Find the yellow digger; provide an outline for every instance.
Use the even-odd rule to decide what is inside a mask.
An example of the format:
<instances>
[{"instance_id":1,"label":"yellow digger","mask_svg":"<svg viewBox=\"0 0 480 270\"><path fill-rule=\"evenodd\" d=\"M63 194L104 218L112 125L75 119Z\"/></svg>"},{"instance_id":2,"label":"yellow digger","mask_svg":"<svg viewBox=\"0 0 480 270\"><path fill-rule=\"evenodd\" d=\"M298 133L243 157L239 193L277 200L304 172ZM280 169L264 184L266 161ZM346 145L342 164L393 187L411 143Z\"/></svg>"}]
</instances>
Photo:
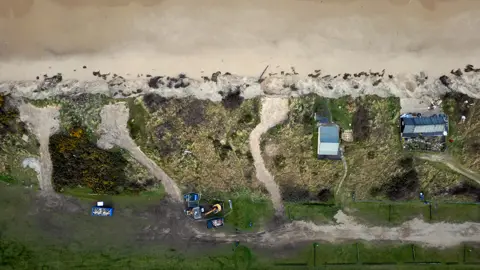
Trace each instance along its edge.
<instances>
[{"instance_id":1,"label":"yellow digger","mask_svg":"<svg viewBox=\"0 0 480 270\"><path fill-rule=\"evenodd\" d=\"M222 214L224 207L223 202L215 202L209 205L200 205L200 194L196 193L190 193L184 195L185 205L185 214L195 220L207 220L207 228L213 228L223 226L224 218L227 215ZM229 199L230 209L231 207L231 202Z\"/></svg>"}]
</instances>

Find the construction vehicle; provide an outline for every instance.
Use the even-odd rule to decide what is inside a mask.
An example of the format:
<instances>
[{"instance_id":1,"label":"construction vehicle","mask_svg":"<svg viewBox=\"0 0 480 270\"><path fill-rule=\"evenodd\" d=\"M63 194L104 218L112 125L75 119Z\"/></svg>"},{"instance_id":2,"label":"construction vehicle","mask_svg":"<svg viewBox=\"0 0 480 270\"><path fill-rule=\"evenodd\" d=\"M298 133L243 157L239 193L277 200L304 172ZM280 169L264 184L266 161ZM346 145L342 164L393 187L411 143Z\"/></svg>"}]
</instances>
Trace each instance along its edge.
<instances>
[{"instance_id":1,"label":"construction vehicle","mask_svg":"<svg viewBox=\"0 0 480 270\"><path fill-rule=\"evenodd\" d=\"M224 225L224 218L222 217L216 217L218 218L213 218L208 220L207 223L207 228L209 229L221 227Z\"/></svg>"},{"instance_id":2,"label":"construction vehicle","mask_svg":"<svg viewBox=\"0 0 480 270\"><path fill-rule=\"evenodd\" d=\"M91 215L94 216L113 216L113 214L114 208L104 206L104 202L100 201L96 203L96 206L92 207Z\"/></svg>"},{"instance_id":3,"label":"construction vehicle","mask_svg":"<svg viewBox=\"0 0 480 270\"><path fill-rule=\"evenodd\" d=\"M188 216L195 220L201 220L203 221L207 219L207 228L214 228L223 226L224 221L224 217L230 213L224 213L224 206L223 202L219 201L215 201L214 203L206 205L201 205L200 203L201 195L197 193L189 193L184 195L185 205L184 213ZM232 204L230 199L229 201L230 209L232 209Z\"/></svg>"}]
</instances>

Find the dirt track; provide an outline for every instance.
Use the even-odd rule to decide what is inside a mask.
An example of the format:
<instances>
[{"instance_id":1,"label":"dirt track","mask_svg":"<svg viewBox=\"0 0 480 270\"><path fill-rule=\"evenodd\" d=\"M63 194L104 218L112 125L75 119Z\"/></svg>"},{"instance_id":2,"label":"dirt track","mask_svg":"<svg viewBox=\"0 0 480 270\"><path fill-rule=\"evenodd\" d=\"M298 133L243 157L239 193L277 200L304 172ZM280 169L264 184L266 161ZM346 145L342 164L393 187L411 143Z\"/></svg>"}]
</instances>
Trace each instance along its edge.
<instances>
[{"instance_id":1,"label":"dirt track","mask_svg":"<svg viewBox=\"0 0 480 270\"><path fill-rule=\"evenodd\" d=\"M52 178L52 173L53 167L49 150L49 142L50 136L57 132L59 128L59 108L53 107L38 108L30 104L23 104L19 107L20 115L20 119L27 124L32 133L36 136L40 144L40 174L37 176L39 181L40 189L45 193L53 193Z\"/></svg>"},{"instance_id":2,"label":"dirt track","mask_svg":"<svg viewBox=\"0 0 480 270\"><path fill-rule=\"evenodd\" d=\"M288 99L275 97L266 97L262 100L261 121L255 128L250 135L249 138L250 149L253 157L256 170L256 178L263 183L267 189L271 197L271 199L277 215L281 216L284 215L284 209L280 190L273 177L265 166L260 147L261 136L271 128L287 119L289 109L288 106Z\"/></svg>"}]
</instances>

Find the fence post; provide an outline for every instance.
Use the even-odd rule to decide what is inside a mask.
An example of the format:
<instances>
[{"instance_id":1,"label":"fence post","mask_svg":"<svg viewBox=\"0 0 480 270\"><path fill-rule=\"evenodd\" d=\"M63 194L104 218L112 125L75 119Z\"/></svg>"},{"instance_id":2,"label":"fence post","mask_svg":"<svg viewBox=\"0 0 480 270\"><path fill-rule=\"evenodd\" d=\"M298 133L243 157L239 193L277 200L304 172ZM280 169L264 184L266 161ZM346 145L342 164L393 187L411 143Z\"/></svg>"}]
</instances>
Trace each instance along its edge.
<instances>
[{"instance_id":1,"label":"fence post","mask_svg":"<svg viewBox=\"0 0 480 270\"><path fill-rule=\"evenodd\" d=\"M432 220L432 205L433 204L429 203L429 218L431 222Z\"/></svg>"},{"instance_id":2,"label":"fence post","mask_svg":"<svg viewBox=\"0 0 480 270\"><path fill-rule=\"evenodd\" d=\"M412 253L413 261L416 262L416 258L415 247L412 243Z\"/></svg>"},{"instance_id":3,"label":"fence post","mask_svg":"<svg viewBox=\"0 0 480 270\"><path fill-rule=\"evenodd\" d=\"M464 244L463 247L463 263L466 263L466 244Z\"/></svg>"},{"instance_id":4,"label":"fence post","mask_svg":"<svg viewBox=\"0 0 480 270\"><path fill-rule=\"evenodd\" d=\"M316 269L316 248L318 247L318 243L314 243L313 246L313 254L314 258L312 259L314 259L313 264Z\"/></svg>"},{"instance_id":5,"label":"fence post","mask_svg":"<svg viewBox=\"0 0 480 270\"><path fill-rule=\"evenodd\" d=\"M358 242L356 244L357 257L356 255L357 259L357 264L360 264L360 257L359 253Z\"/></svg>"},{"instance_id":6,"label":"fence post","mask_svg":"<svg viewBox=\"0 0 480 270\"><path fill-rule=\"evenodd\" d=\"M392 206L393 205L389 204L388 213L388 221L390 224L391 220L391 210Z\"/></svg>"}]
</instances>

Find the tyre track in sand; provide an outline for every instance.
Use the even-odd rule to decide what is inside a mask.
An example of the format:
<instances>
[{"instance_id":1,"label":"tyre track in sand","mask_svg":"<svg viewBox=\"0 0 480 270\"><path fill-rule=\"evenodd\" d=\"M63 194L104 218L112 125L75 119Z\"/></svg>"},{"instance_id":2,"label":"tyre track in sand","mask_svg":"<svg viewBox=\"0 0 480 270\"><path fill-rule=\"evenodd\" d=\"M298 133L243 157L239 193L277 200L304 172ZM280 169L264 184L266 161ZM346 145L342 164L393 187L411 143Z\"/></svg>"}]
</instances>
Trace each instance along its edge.
<instances>
[{"instance_id":1,"label":"tyre track in sand","mask_svg":"<svg viewBox=\"0 0 480 270\"><path fill-rule=\"evenodd\" d=\"M101 112L101 122L98 131L101 136L97 142L97 146L103 149L112 149L115 145L126 150L141 164L146 167L153 176L162 182L167 193L173 201L180 203L182 199L181 191L173 180L153 161L145 155L130 136L127 126L129 115L129 111L125 102L116 103L104 106Z\"/></svg>"},{"instance_id":2,"label":"tyre track in sand","mask_svg":"<svg viewBox=\"0 0 480 270\"><path fill-rule=\"evenodd\" d=\"M249 137L249 143L256 171L256 178L264 184L271 197L272 202L277 216L284 216L284 209L280 190L273 177L265 166L260 147L261 136L271 128L287 119L289 110L288 105L288 98L272 97L266 97L262 99L261 120L251 133Z\"/></svg>"}]
</instances>

